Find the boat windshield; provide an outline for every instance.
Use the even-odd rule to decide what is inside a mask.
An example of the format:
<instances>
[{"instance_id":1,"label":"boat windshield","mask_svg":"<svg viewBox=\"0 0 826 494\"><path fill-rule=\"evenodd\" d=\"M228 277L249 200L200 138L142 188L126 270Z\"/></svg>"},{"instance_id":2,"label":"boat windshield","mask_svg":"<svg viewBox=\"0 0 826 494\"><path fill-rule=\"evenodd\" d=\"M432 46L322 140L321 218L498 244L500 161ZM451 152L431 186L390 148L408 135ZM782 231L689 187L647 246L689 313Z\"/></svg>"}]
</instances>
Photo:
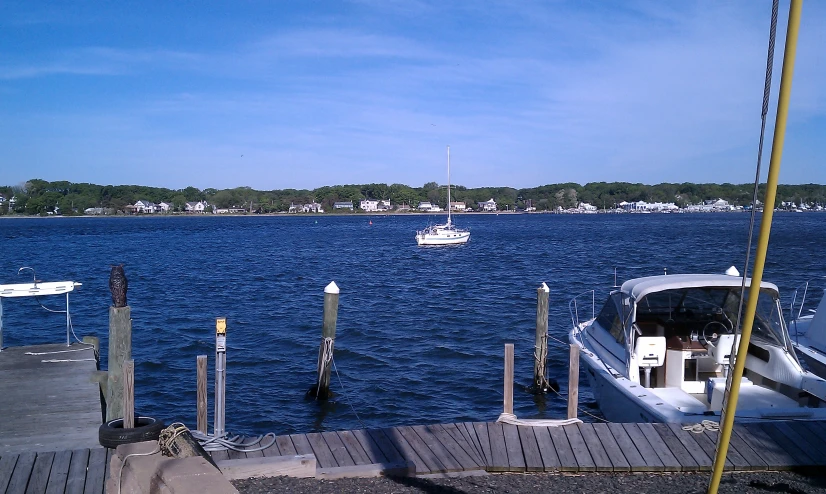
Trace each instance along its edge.
<instances>
[{"instance_id":1,"label":"boat windshield","mask_svg":"<svg viewBox=\"0 0 826 494\"><path fill-rule=\"evenodd\" d=\"M641 327L647 323L661 325L666 331L666 335L687 336L702 330L713 323L713 328L716 332L733 330L738 322L737 313L740 303L740 288L718 287L695 287L680 289L666 290L648 294L636 303L636 321ZM783 347L787 347L780 307L774 291L765 289L760 291L752 333L752 339ZM748 289L743 306L744 313L748 296Z\"/></svg>"}]
</instances>

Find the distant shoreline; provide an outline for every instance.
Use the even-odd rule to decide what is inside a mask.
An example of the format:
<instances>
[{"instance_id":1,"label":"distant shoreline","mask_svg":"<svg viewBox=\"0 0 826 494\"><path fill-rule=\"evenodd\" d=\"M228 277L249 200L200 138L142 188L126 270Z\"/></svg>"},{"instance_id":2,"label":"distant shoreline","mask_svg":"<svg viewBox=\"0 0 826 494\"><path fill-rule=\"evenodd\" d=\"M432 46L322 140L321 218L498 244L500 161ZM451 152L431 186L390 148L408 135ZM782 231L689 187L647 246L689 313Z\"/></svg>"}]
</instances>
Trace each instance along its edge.
<instances>
[{"instance_id":1,"label":"distant shoreline","mask_svg":"<svg viewBox=\"0 0 826 494\"><path fill-rule=\"evenodd\" d=\"M447 212L389 212L385 213L371 212L361 213L275 213L217 214L210 213L200 214L170 214L96 215L49 215L45 216L37 215L0 215L0 220L29 219L108 218L130 219L165 218L179 218L264 217L302 218L315 217L372 217L395 216L446 216ZM522 215L583 215L587 216L598 215L620 215L618 216L649 214L663 215L668 214L695 214L748 213L748 211L739 210L735 211L674 212L652 212L648 213L601 211L593 213L577 213L544 211L540 212L510 211L486 212L470 212L452 213L453 216L468 216L473 215L490 216L507 215L505 216ZM785 213L792 213L796 211L777 210L774 212ZM807 213L816 213L824 211L797 211Z\"/></svg>"}]
</instances>

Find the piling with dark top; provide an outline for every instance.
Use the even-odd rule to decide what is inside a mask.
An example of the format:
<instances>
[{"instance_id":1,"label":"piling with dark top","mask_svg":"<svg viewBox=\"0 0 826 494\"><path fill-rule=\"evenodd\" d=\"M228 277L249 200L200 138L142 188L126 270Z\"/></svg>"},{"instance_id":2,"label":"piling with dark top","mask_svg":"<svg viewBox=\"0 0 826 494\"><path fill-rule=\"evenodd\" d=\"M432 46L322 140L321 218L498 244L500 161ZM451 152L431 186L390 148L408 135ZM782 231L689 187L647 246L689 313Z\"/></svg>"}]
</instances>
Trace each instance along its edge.
<instances>
[{"instance_id":1,"label":"piling with dark top","mask_svg":"<svg viewBox=\"0 0 826 494\"><path fill-rule=\"evenodd\" d=\"M131 309L128 305L124 307L109 307L109 341L108 368L106 392L106 421L123 417L123 377L122 372L124 362L131 359L132 330Z\"/></svg>"},{"instance_id":2,"label":"piling with dark top","mask_svg":"<svg viewBox=\"0 0 826 494\"><path fill-rule=\"evenodd\" d=\"M324 288L324 307L323 312L322 335L319 352L317 370L317 383L308 392L306 396L324 400L330 398L330 392L329 388L330 382L331 367L335 338L340 290L333 280Z\"/></svg>"},{"instance_id":3,"label":"piling with dark top","mask_svg":"<svg viewBox=\"0 0 826 494\"><path fill-rule=\"evenodd\" d=\"M548 321L549 299L549 288L544 282L537 290L536 331L535 335L534 366L533 392L538 393L546 393L550 387L546 373L546 367L548 343Z\"/></svg>"}]
</instances>

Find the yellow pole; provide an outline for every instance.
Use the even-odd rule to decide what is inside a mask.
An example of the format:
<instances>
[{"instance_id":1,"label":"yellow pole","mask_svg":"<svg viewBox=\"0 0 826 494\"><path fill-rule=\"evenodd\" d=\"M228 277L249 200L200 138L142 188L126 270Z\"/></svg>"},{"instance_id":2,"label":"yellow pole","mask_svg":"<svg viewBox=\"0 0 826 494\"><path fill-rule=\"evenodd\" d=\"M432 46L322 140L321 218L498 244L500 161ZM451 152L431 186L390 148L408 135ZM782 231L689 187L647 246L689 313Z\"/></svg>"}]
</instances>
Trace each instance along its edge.
<instances>
[{"instance_id":1,"label":"yellow pole","mask_svg":"<svg viewBox=\"0 0 826 494\"><path fill-rule=\"evenodd\" d=\"M720 438L713 467L713 473L707 492L711 494L717 493L721 479L733 426L741 379L743 374L747 351L755 315L768 245L782 154L792 82L802 4L802 0L791 0L776 119L764 207L752 278L749 290L748 302L742 326L742 333L738 347L729 397L720 429Z\"/></svg>"}]
</instances>

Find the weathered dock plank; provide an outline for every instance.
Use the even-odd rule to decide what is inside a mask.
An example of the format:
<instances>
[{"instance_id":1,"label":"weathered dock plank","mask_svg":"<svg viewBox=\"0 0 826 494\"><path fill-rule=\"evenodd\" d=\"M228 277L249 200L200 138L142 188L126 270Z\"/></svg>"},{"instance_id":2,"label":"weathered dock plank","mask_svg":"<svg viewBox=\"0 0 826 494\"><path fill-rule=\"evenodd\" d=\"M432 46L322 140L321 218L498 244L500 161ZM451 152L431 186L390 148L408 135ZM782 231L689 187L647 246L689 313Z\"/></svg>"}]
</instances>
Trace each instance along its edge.
<instances>
[{"instance_id":1,"label":"weathered dock plank","mask_svg":"<svg viewBox=\"0 0 826 494\"><path fill-rule=\"evenodd\" d=\"M362 430L356 431L356 435L360 442L365 448L365 450L372 451L376 456L377 462L381 462L386 461L390 463L399 463L407 460L401 452L393 444L384 433L376 429ZM381 460L380 453L385 459ZM410 458L411 462L414 459Z\"/></svg>"},{"instance_id":2,"label":"weathered dock plank","mask_svg":"<svg viewBox=\"0 0 826 494\"><path fill-rule=\"evenodd\" d=\"M539 472L544 471L544 465L538 443L532 427L517 426L519 437L524 455L524 460L526 471L531 472Z\"/></svg>"},{"instance_id":3,"label":"weathered dock plank","mask_svg":"<svg viewBox=\"0 0 826 494\"><path fill-rule=\"evenodd\" d=\"M473 424L473 428L476 433L483 456L487 466L490 467L493 463L490 439L486 423L474 422Z\"/></svg>"},{"instance_id":4,"label":"weathered dock plank","mask_svg":"<svg viewBox=\"0 0 826 494\"><path fill-rule=\"evenodd\" d=\"M77 344L68 347L64 344L53 344L6 348L0 354L0 408L4 412L0 424L0 454L65 450L75 448L98 448L98 429L102 422L102 412L99 385L90 380L97 368L92 346ZM50 424L47 430L42 424Z\"/></svg>"},{"instance_id":5,"label":"weathered dock plank","mask_svg":"<svg viewBox=\"0 0 826 494\"><path fill-rule=\"evenodd\" d=\"M88 465L89 449L78 449L72 451L72 455L67 478L65 494L82 494L85 486L86 476L86 470Z\"/></svg>"},{"instance_id":6,"label":"weathered dock plank","mask_svg":"<svg viewBox=\"0 0 826 494\"><path fill-rule=\"evenodd\" d=\"M509 470L521 472L526 470L525 462L525 458L522 450L519 436L517 426L510 424L503 424L503 431L508 458Z\"/></svg>"},{"instance_id":7,"label":"weathered dock plank","mask_svg":"<svg viewBox=\"0 0 826 494\"><path fill-rule=\"evenodd\" d=\"M593 429L596 436L600 441L611 464L613 471L630 471L630 465L622 449L616 441L606 423L594 423Z\"/></svg>"},{"instance_id":8,"label":"weathered dock plank","mask_svg":"<svg viewBox=\"0 0 826 494\"><path fill-rule=\"evenodd\" d=\"M505 442L504 431L501 423L487 423L487 433L489 438L491 451L491 460L488 466L490 471L509 471L508 455Z\"/></svg>"},{"instance_id":9,"label":"weathered dock plank","mask_svg":"<svg viewBox=\"0 0 826 494\"><path fill-rule=\"evenodd\" d=\"M103 494L104 488L106 466L107 454L107 450L103 448L91 449L89 455L84 494Z\"/></svg>"},{"instance_id":10,"label":"weathered dock plank","mask_svg":"<svg viewBox=\"0 0 826 494\"><path fill-rule=\"evenodd\" d=\"M429 466L425 462L405 439L397 428L387 428L379 430L367 430L370 434L378 443L380 439L380 434L383 434L393 446L393 447L403 455L405 459L413 462L416 467L417 474L432 473Z\"/></svg>"},{"instance_id":11,"label":"weathered dock plank","mask_svg":"<svg viewBox=\"0 0 826 494\"><path fill-rule=\"evenodd\" d=\"M54 461L52 465L46 490L46 494L61 494L65 492L70 467L72 452L69 450L55 453Z\"/></svg>"},{"instance_id":12,"label":"weathered dock plank","mask_svg":"<svg viewBox=\"0 0 826 494\"><path fill-rule=\"evenodd\" d=\"M479 456L477 449L473 446L465 432L464 427L460 424L441 424L438 426L443 429L462 450L462 452L470 458L477 469L484 468L485 464L483 460Z\"/></svg>"},{"instance_id":13,"label":"weathered dock plank","mask_svg":"<svg viewBox=\"0 0 826 494\"><path fill-rule=\"evenodd\" d=\"M602 442L595 430L593 424L584 423L576 425L584 440L595 466L596 471L613 471L613 466Z\"/></svg>"},{"instance_id":14,"label":"weathered dock plank","mask_svg":"<svg viewBox=\"0 0 826 494\"><path fill-rule=\"evenodd\" d=\"M463 470L478 470L484 467L471 456L470 447L458 432L456 431L457 438L450 434L444 425L439 424L426 426L426 427L437 439L448 453L458 462Z\"/></svg>"},{"instance_id":15,"label":"weathered dock plank","mask_svg":"<svg viewBox=\"0 0 826 494\"><path fill-rule=\"evenodd\" d=\"M622 424L610 423L605 425L617 445L621 450L631 471L637 472L644 471L655 471L654 467L648 464L627 432L622 426ZM651 446L646 444L649 448Z\"/></svg>"},{"instance_id":16,"label":"weathered dock plank","mask_svg":"<svg viewBox=\"0 0 826 494\"><path fill-rule=\"evenodd\" d=\"M677 438L692 458L697 463L699 471L710 471L713 461L714 453L707 455L703 448L698 442L702 436L683 429L681 424L669 423L671 424L665 424L668 428ZM731 462L726 460L724 467L732 468Z\"/></svg>"},{"instance_id":17,"label":"weathered dock plank","mask_svg":"<svg viewBox=\"0 0 826 494\"><path fill-rule=\"evenodd\" d=\"M28 452L19 455L12 475L5 492L8 494L24 494L30 478L36 459L36 453Z\"/></svg>"},{"instance_id":18,"label":"weathered dock plank","mask_svg":"<svg viewBox=\"0 0 826 494\"><path fill-rule=\"evenodd\" d=\"M371 456L362 446L355 435L355 431L338 431L337 434L339 439L346 449L353 461L357 465L364 465L372 463L381 463L381 461L374 461Z\"/></svg>"},{"instance_id":19,"label":"weathered dock plank","mask_svg":"<svg viewBox=\"0 0 826 494\"><path fill-rule=\"evenodd\" d=\"M320 433L309 433L304 435L311 447L312 452L316 457L318 463L318 467L323 468L329 468L339 466L332 451L325 441ZM293 436L294 443L299 451L298 444ZM303 452L300 454L308 454Z\"/></svg>"},{"instance_id":20,"label":"weathered dock plank","mask_svg":"<svg viewBox=\"0 0 826 494\"><path fill-rule=\"evenodd\" d=\"M596 465L589 451L586 443L579 429L576 425L568 426L561 427L567 437L577 463L579 471L596 471Z\"/></svg>"},{"instance_id":21,"label":"weathered dock plank","mask_svg":"<svg viewBox=\"0 0 826 494\"><path fill-rule=\"evenodd\" d=\"M553 472L560 471L561 463L548 429L550 427L533 427L533 431L541 457L544 469L547 472Z\"/></svg>"},{"instance_id":22,"label":"weathered dock plank","mask_svg":"<svg viewBox=\"0 0 826 494\"><path fill-rule=\"evenodd\" d=\"M655 424L640 424L641 426L646 425L650 425L660 437L666 445L673 456L676 457L683 471L699 471L699 465L697 462L670 429L668 424L657 423Z\"/></svg>"},{"instance_id":23,"label":"weathered dock plank","mask_svg":"<svg viewBox=\"0 0 826 494\"><path fill-rule=\"evenodd\" d=\"M45 494L48 483L50 473L55 456L54 452L38 453L26 490L26 494Z\"/></svg>"},{"instance_id":24,"label":"weathered dock plank","mask_svg":"<svg viewBox=\"0 0 826 494\"><path fill-rule=\"evenodd\" d=\"M680 463L650 423L646 423L632 424L623 424L626 430L632 438L641 452L646 442L649 445L655 456L646 456L645 452L643 455L650 464L656 465L655 458L657 459L663 470L670 471L680 471L682 467Z\"/></svg>"},{"instance_id":25,"label":"weathered dock plank","mask_svg":"<svg viewBox=\"0 0 826 494\"><path fill-rule=\"evenodd\" d=\"M578 465L572 448L563 427L549 427L548 431L558 456L560 463L560 470L572 472L578 471Z\"/></svg>"},{"instance_id":26,"label":"weathered dock plank","mask_svg":"<svg viewBox=\"0 0 826 494\"><path fill-rule=\"evenodd\" d=\"M356 464L349 452L347 450L339 435L335 432L324 432L320 435L329 448L336 462L337 466L341 467L348 466L353 466Z\"/></svg>"}]
</instances>

